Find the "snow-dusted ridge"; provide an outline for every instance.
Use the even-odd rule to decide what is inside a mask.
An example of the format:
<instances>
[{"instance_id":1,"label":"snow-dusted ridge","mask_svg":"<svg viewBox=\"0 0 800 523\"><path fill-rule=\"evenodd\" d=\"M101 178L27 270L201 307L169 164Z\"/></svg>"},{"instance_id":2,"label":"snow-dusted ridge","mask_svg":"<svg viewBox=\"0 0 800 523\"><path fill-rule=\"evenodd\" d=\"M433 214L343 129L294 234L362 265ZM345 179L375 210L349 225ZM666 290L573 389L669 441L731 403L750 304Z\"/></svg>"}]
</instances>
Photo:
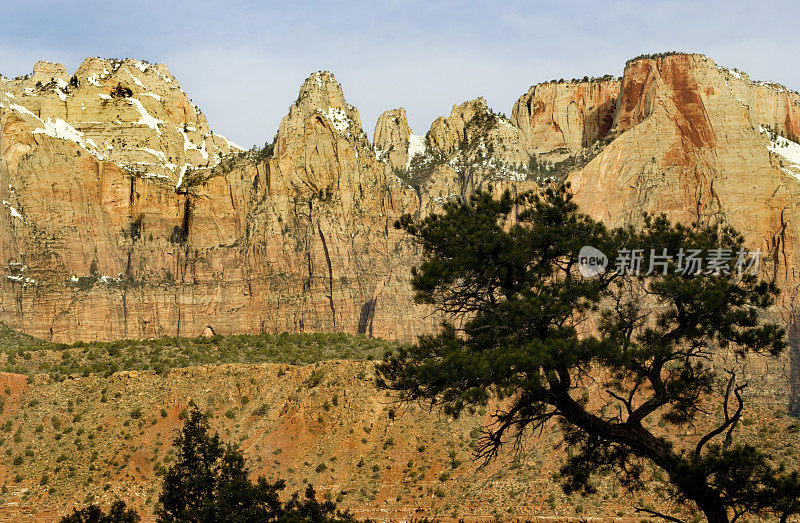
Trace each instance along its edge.
<instances>
[{"instance_id":1,"label":"snow-dusted ridge","mask_svg":"<svg viewBox=\"0 0 800 523\"><path fill-rule=\"evenodd\" d=\"M211 132L200 109L192 102L164 67L136 60L106 60L89 57L73 75L73 81L63 68L58 68L51 79L39 75L34 81L32 76L0 81L0 109L15 112L25 120L32 134L73 142L100 160L113 162L139 177L169 180L170 184L181 185L190 169L213 168L225 155L245 150L228 138ZM69 98L79 107L77 111L58 110L62 104L46 104L41 97L61 102ZM350 123L333 111L330 116L340 128ZM140 130L131 131L137 126L143 126ZM129 94L118 87L129 89ZM145 152L153 158L144 158ZM178 111L169 108L177 105Z\"/></svg>"},{"instance_id":2,"label":"snow-dusted ridge","mask_svg":"<svg viewBox=\"0 0 800 523\"><path fill-rule=\"evenodd\" d=\"M352 122L345 112L345 111L339 108L329 107L327 112L322 112L336 130L342 134L346 133L352 123ZM318 76L317 81L320 81Z\"/></svg>"},{"instance_id":3,"label":"snow-dusted ridge","mask_svg":"<svg viewBox=\"0 0 800 523\"><path fill-rule=\"evenodd\" d=\"M760 125L760 132L766 135L769 141L767 148L769 152L778 156L783 160L781 168L782 171L800 180L800 144L797 143L777 134Z\"/></svg>"}]
</instances>

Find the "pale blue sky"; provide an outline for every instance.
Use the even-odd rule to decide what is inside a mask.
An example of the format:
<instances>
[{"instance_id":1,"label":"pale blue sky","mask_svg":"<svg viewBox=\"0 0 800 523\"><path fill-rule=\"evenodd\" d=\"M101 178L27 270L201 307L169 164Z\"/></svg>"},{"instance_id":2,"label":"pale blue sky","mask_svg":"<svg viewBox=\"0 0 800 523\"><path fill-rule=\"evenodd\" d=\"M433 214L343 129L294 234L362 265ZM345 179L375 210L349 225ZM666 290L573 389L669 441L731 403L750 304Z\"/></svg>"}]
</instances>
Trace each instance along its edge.
<instances>
[{"instance_id":1,"label":"pale blue sky","mask_svg":"<svg viewBox=\"0 0 800 523\"><path fill-rule=\"evenodd\" d=\"M404 105L415 133L423 134L436 116L449 114L452 105L483 95L494 109L509 114L514 101L534 83L551 79L621 74L626 60L639 54L675 50L705 53L721 65L740 68L755 79L776 81L799 90L800 8L796 2L602 1L522 2L436 1L227 1L39 1L0 3L0 72L11 77L29 72L38 58L62 62L72 72L86 56L131 57L166 63L196 104L203 109L213 129L246 146L270 141L305 77L317 69L331 70L342 84L348 101L359 108L364 127L371 136L376 117L384 110Z\"/></svg>"}]
</instances>

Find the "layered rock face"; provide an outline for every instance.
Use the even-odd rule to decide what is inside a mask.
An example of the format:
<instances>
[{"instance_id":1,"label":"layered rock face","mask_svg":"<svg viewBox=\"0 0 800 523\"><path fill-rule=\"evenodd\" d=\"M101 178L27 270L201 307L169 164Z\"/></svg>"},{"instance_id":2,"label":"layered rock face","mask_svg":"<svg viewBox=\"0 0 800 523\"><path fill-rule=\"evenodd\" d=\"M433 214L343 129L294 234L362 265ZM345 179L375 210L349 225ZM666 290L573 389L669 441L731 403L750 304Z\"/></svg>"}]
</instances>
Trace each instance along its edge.
<instances>
[{"instance_id":1,"label":"layered rock face","mask_svg":"<svg viewBox=\"0 0 800 523\"><path fill-rule=\"evenodd\" d=\"M708 58L698 55L672 55L631 61L626 66L611 132L616 138L584 168L568 176L583 211L614 225L641 223L643 212L665 213L675 220L686 222L722 219L742 232L748 245L763 252L765 273L774 278L783 290L778 313L789 326L792 349L781 361L752 360L750 378L760 383L759 390L786 394L783 398L796 403L800 373L795 362L798 344L795 330L799 219L797 203L800 187L794 168L796 143L763 130L771 124L788 133L792 123L780 128L775 122L784 117L765 112L764 108L786 95L785 87L768 92L763 85L752 84L736 72L719 68ZM786 379L791 383L792 393L785 389Z\"/></svg>"},{"instance_id":2,"label":"layered rock face","mask_svg":"<svg viewBox=\"0 0 800 523\"><path fill-rule=\"evenodd\" d=\"M401 171L408 168L412 156L424 152L424 137L413 135L409 126L405 109L399 108L383 112L378 118L373 137L376 156L383 161L389 171Z\"/></svg>"},{"instance_id":3,"label":"layered rock face","mask_svg":"<svg viewBox=\"0 0 800 523\"><path fill-rule=\"evenodd\" d=\"M2 195L9 212L0 236L6 269L2 307L6 321L30 333L58 340L200 334L208 324L218 333L270 330L340 330L394 337L412 336L433 326L406 306L408 254L398 255L400 239L392 224L414 192L388 183L360 124L357 110L346 104L340 87L330 73L315 74L303 85L297 102L282 122L272 154L242 156L218 164L227 141L208 132L206 123L162 66L148 66L163 110L139 111L144 97L125 91L104 108L97 77L113 68L116 76L142 75L137 64L86 61L70 82L78 86L67 96L62 66L43 72L41 63L33 77L55 73L51 94L27 86L34 78L5 82L2 112L3 140ZM49 118L45 97L67 97L66 108L97 104L84 119L67 121L67 112ZM104 151L117 144L114 162ZM87 126L104 131L90 136ZM146 163L140 152L157 161Z\"/></svg>"},{"instance_id":4,"label":"layered rock face","mask_svg":"<svg viewBox=\"0 0 800 523\"><path fill-rule=\"evenodd\" d=\"M530 154L541 154L554 159L560 159L575 153L601 139L605 138L612 126L620 85L620 81L605 78L600 80L591 80L575 82L553 82L535 85L515 103L511 115L511 123L520 130L527 149Z\"/></svg>"},{"instance_id":5,"label":"layered rock face","mask_svg":"<svg viewBox=\"0 0 800 523\"><path fill-rule=\"evenodd\" d=\"M242 149L222 136L211 133L205 117L191 101L163 64L153 65L136 60L106 60L88 57L73 75L69 75L63 65L41 62L36 64L32 75L4 83L5 101L22 105L42 121L39 132L56 138L75 139L95 157L128 168L139 176L165 179L177 186L188 170L214 166L223 155Z\"/></svg>"},{"instance_id":6,"label":"layered rock face","mask_svg":"<svg viewBox=\"0 0 800 523\"><path fill-rule=\"evenodd\" d=\"M797 144L764 129L771 125L788 134L792 127L777 127L775 118L784 117L764 113L764 107L788 92L783 88L767 93L763 85L749 84L749 91L740 83L746 80L735 72L719 68L708 58L698 55L672 55L628 62L623 79L618 109L610 132L617 137L582 170L571 173L569 179L585 212L614 224L641 223L642 212L665 212L674 219L686 222L721 217L741 231L753 248L759 247L766 253L771 271L786 290L793 289L797 256L795 235L796 197L800 186L794 172L794 156ZM782 298L792 303L794 295L787 292Z\"/></svg>"},{"instance_id":7,"label":"layered rock face","mask_svg":"<svg viewBox=\"0 0 800 523\"><path fill-rule=\"evenodd\" d=\"M173 282L186 253L179 244L190 215L190 201L184 182L216 165L224 154L240 149L226 139L210 132L206 121L162 64L155 66L136 61L87 59L71 77L60 64L38 63L32 76L2 82L0 101L2 199L9 217L0 223L3 261L6 273L2 303L6 321L38 335L58 339L156 335L168 332L158 326L162 296L157 287L138 284L145 281ZM129 322L128 306L145 311L135 322ZM139 293L128 303L129 292Z\"/></svg>"},{"instance_id":8,"label":"layered rock face","mask_svg":"<svg viewBox=\"0 0 800 523\"><path fill-rule=\"evenodd\" d=\"M414 135L408 127L404 109L387 111L378 120L375 132L375 147L378 158L384 163L386 172L416 193L417 212L422 215L435 212L445 201L456 198L466 199L477 190L486 188L491 185L501 189L522 190L536 188L535 173L530 168L531 157L526 150L521 133L502 115L491 110L483 97L454 106L449 116L436 118L425 136Z\"/></svg>"},{"instance_id":9,"label":"layered rock face","mask_svg":"<svg viewBox=\"0 0 800 523\"><path fill-rule=\"evenodd\" d=\"M799 189L798 95L782 87L750 80L741 72L721 68L701 55L671 55L630 60L622 78L541 84L533 87L515 103L510 119L492 111L482 98L454 106L449 116L436 119L425 135L414 135L402 107L388 111L379 117L372 145L361 126L358 110L347 103L341 87L329 72L314 73L303 84L271 147L245 152L210 130L207 121L163 65L88 58L72 76L61 65L40 62L29 77L0 81L1 196L6 213L0 220L0 256L4 274L0 296L1 320L31 334L60 341L199 334L209 325L217 333L272 331L346 331L407 340L435 328L438 320L413 302L407 274L419 254L391 225L404 212L424 215L489 184L518 191L567 175L585 212L613 224L639 223L642 212L665 212L682 221L722 217L742 231L750 245L770 254L768 269L783 287L781 314L793 326L796 279L796 193ZM537 166L537 158L567 166L558 172ZM791 366L785 361L776 373L791 380Z\"/></svg>"}]
</instances>

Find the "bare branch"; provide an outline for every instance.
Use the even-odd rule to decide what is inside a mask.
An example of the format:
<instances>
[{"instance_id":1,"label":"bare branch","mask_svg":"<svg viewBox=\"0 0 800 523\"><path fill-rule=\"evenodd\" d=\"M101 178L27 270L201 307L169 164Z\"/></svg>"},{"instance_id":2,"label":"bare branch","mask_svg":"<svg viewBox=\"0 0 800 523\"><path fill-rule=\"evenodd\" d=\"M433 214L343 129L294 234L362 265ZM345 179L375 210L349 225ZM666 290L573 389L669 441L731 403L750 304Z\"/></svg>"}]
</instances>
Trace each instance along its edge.
<instances>
[{"instance_id":1,"label":"bare branch","mask_svg":"<svg viewBox=\"0 0 800 523\"><path fill-rule=\"evenodd\" d=\"M730 377L727 385L723 403L723 408L725 419L723 423L715 429L703 437L697 444L695 451L695 456L699 457L704 446L715 437L727 431L725 446L729 446L732 434L739 420L744 407L743 401L741 397L741 391L748 385L746 384L734 387L736 376L735 371L727 370ZM732 392L737 401L737 409L733 415L730 414L729 407L730 399Z\"/></svg>"},{"instance_id":2,"label":"bare branch","mask_svg":"<svg viewBox=\"0 0 800 523\"><path fill-rule=\"evenodd\" d=\"M635 507L635 511L638 513L644 513L670 521L678 523L685 523L684 520L679 519L675 517L661 513L656 511L641 507Z\"/></svg>"}]
</instances>

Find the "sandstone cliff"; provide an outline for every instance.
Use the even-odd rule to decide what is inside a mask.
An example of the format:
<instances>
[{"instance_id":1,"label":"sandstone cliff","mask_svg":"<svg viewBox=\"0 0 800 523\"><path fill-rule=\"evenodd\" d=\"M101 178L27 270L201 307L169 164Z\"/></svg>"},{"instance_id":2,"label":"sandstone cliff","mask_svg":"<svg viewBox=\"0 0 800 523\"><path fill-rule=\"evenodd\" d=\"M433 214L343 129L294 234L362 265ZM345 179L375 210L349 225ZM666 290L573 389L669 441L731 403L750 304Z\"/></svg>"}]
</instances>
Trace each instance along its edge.
<instances>
[{"instance_id":1,"label":"sandstone cliff","mask_svg":"<svg viewBox=\"0 0 800 523\"><path fill-rule=\"evenodd\" d=\"M553 82L535 85L515 103L511 115L511 123L519 129L530 154L540 154L557 159L574 154L607 135L613 123L619 91L620 82L612 79L602 79L573 82Z\"/></svg>"},{"instance_id":2,"label":"sandstone cliff","mask_svg":"<svg viewBox=\"0 0 800 523\"><path fill-rule=\"evenodd\" d=\"M424 137L413 135L409 126L405 109L400 108L383 112L378 118L374 132L373 141L375 152L378 159L383 161L390 171L394 171L407 169L413 156L424 153Z\"/></svg>"},{"instance_id":3,"label":"sandstone cliff","mask_svg":"<svg viewBox=\"0 0 800 523\"><path fill-rule=\"evenodd\" d=\"M751 81L744 73L719 67L705 56L677 54L631 60L621 78L537 84L517 101L509 118L490 109L483 98L458 104L423 135L411 132L404 109L389 110L379 118L372 145L362 127L357 109L347 103L341 87L330 72L314 73L304 82L270 147L246 152L210 131L207 121L164 66L135 61L88 59L71 76L62 65L39 62L31 76L0 81L0 198L6 211L0 222L0 317L12 326L44 338L60 341L199 334L209 325L218 333L274 331L344 331L406 340L435 328L437 321L425 308L413 305L407 275L418 253L391 225L402 212L433 213L449 198L463 198L489 184L518 191L568 176L585 211L612 224L638 223L642 212L665 212L683 221L721 217L741 229L749 244L770 254L767 270L784 288L781 313L794 332L797 244L796 206L800 165L798 95L779 85ZM800 390L798 364L787 361L779 373Z\"/></svg>"},{"instance_id":4,"label":"sandstone cliff","mask_svg":"<svg viewBox=\"0 0 800 523\"><path fill-rule=\"evenodd\" d=\"M780 314L792 332L791 349L771 375L777 379L766 390L779 390L784 379L791 383L794 410L800 390L800 371L797 364L798 345L795 322L798 253L798 200L800 185L794 171L790 170L795 143L765 131L764 126L773 125L787 132L791 127L778 127L774 115L765 115L764 107L787 92L784 88L765 91L765 86L751 83L739 74L718 67L708 58L698 55L671 55L628 61L622 80L615 117L610 131L615 137L586 167L570 174L569 178L583 211L614 225L641 223L643 212L666 213L673 219L685 222L721 219L741 230L752 249L759 248L765 253L764 268L782 287ZM766 362L754 362L753 374L764 374Z\"/></svg>"},{"instance_id":5,"label":"sandstone cliff","mask_svg":"<svg viewBox=\"0 0 800 523\"><path fill-rule=\"evenodd\" d=\"M38 65L34 77L4 82L0 117L3 131L2 196L8 212L0 238L6 270L2 307L5 321L36 335L58 340L200 334L207 324L220 333L272 330L341 330L404 338L433 327L435 320L419 321L424 314L405 304L409 291L405 276L411 255L392 225L401 212L416 205L414 192L388 181L361 126L357 110L346 103L340 86L328 72L310 76L280 127L273 149L220 160L234 146L208 131L206 122L162 66L151 66L136 62L97 62L89 58L69 81L78 86L68 93L63 67ZM144 106L135 75L152 80L148 93L160 98L161 110ZM129 83L104 106L103 87L117 93L120 77ZM50 73L60 75L42 88L38 78ZM47 100L65 98L65 105ZM44 115L56 110L56 120Z\"/></svg>"},{"instance_id":6,"label":"sandstone cliff","mask_svg":"<svg viewBox=\"0 0 800 523\"><path fill-rule=\"evenodd\" d=\"M206 121L162 65L88 59L72 77L59 65L38 63L33 76L5 82L2 112L3 173L10 183L1 189L9 211L2 237L6 273L2 306L5 322L46 339L65 340L200 334L207 325L219 333L262 331L347 331L408 340L438 323L423 308L412 306L407 274L416 252L391 225L402 212L429 212L450 197L462 196L494 180L507 184L525 179L527 155L519 143L518 131L479 100L455 107L450 117L437 120L427 138L411 135L401 109L395 122L382 121L377 155L361 127L358 111L346 102L340 85L329 72L316 73L304 82L271 147L230 156L235 146L209 131Z\"/></svg>"}]
</instances>

